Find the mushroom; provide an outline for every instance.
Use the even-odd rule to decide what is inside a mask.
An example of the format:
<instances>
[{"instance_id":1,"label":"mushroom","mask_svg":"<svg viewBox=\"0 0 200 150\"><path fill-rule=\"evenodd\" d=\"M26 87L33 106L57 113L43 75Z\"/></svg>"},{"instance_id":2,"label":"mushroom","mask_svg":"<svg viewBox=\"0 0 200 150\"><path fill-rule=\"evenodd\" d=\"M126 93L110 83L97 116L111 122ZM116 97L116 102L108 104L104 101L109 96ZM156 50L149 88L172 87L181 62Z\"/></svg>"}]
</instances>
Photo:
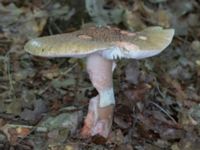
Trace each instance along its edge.
<instances>
[{"instance_id":1,"label":"mushroom","mask_svg":"<svg viewBox=\"0 0 200 150\"><path fill-rule=\"evenodd\" d=\"M81 134L86 137L90 136L99 135L107 138L111 129L112 124L113 112L115 103L115 99L113 89L112 73L116 65L115 64L114 60L118 59L127 58L140 59L153 56L158 54L162 51L171 43L174 33L174 29L164 29L161 27L149 27L140 32L130 32L114 27L107 26L103 27L90 26L71 33L62 34L38 38L30 40L25 46L25 50L30 53L34 55L46 57L72 57L81 58L86 57L87 62L86 64L88 73L93 86L97 89L98 95L90 100L88 113L85 119Z\"/></svg>"}]
</instances>

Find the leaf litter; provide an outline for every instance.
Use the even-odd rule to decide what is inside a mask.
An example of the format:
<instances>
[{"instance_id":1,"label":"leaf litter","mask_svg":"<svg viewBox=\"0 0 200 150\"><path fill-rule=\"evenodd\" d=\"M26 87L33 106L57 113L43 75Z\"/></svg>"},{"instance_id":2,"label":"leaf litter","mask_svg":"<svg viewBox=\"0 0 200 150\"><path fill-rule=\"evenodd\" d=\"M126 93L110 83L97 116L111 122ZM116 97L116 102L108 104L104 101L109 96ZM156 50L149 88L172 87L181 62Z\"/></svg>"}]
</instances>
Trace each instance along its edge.
<instances>
[{"instance_id":1,"label":"leaf litter","mask_svg":"<svg viewBox=\"0 0 200 150\"><path fill-rule=\"evenodd\" d=\"M113 149L160 150L164 149L181 150L198 150L200 143L200 109L199 105L200 101L200 15L200 3L196 0L187 1L151 0L144 1L112 0L86 0L88 6L91 4L95 7L89 7L85 9L82 1L76 1L70 2L66 0L58 2L52 1L34 0L33 3L26 1L12 1L2 0L0 4L0 112L0 149L22 149L26 150L33 149L70 149L74 150L83 149ZM23 51L23 46L27 40L42 35L47 35L65 32L73 31L81 27L81 23L91 21L91 20L98 24L110 24L133 31L136 31L152 25L159 25L167 28L172 26L176 31L176 35L172 43L163 53L156 57L138 61L121 60L117 62L118 66L114 73L114 84L117 101L112 131L107 141L97 138L94 140L90 139L84 140L79 137L79 131L87 109L88 100L96 94L96 92L91 85L84 67L84 62L76 59L50 59L31 56ZM100 11L91 11L96 7Z\"/></svg>"}]
</instances>

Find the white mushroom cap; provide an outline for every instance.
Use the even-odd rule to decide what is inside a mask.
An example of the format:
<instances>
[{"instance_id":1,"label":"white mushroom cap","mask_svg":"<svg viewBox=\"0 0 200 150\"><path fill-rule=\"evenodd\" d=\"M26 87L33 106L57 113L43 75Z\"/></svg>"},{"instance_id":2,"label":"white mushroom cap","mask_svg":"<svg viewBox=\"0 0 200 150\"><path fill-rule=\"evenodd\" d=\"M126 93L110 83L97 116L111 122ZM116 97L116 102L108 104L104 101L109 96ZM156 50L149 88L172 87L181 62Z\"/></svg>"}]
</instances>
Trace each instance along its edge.
<instances>
[{"instance_id":1,"label":"white mushroom cap","mask_svg":"<svg viewBox=\"0 0 200 150\"><path fill-rule=\"evenodd\" d=\"M25 50L30 53L34 55L48 57L85 57L88 55L95 53L99 53L104 57L108 59L126 58L130 58L139 59L148 57L153 56L158 54L168 46L171 42L174 35L174 29L164 29L161 27L150 27L140 32L135 33L122 30L117 28L105 27L87 27L75 32L44 37L34 39L29 41L25 46Z\"/></svg>"}]
</instances>

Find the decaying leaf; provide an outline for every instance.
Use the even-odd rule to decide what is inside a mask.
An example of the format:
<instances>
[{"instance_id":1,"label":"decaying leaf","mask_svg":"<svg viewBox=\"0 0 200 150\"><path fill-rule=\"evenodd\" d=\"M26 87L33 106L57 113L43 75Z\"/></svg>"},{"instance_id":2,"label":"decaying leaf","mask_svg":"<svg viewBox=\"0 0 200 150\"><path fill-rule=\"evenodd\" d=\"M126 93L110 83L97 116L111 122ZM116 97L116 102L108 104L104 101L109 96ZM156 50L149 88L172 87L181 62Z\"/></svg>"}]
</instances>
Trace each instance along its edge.
<instances>
[{"instance_id":1,"label":"decaying leaf","mask_svg":"<svg viewBox=\"0 0 200 150\"><path fill-rule=\"evenodd\" d=\"M96 24L97 23L99 25L105 25L113 23L119 24L122 20L122 15L124 10L118 5L115 5L112 9L112 5L111 8L106 8L106 0L86 0L86 8L88 12ZM114 4L114 1L113 2Z\"/></svg>"}]
</instances>

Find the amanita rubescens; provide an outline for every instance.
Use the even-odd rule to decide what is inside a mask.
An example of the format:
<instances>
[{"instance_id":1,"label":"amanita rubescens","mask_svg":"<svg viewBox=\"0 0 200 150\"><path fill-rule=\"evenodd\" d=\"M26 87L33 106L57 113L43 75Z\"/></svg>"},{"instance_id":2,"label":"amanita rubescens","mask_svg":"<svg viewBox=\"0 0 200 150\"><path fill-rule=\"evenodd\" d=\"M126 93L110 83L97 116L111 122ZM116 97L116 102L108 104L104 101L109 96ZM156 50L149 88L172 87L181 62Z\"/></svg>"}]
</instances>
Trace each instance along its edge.
<instances>
[{"instance_id":1,"label":"amanita rubescens","mask_svg":"<svg viewBox=\"0 0 200 150\"><path fill-rule=\"evenodd\" d=\"M115 67L114 59L118 59L127 58L140 59L153 56L158 54L162 51L169 45L172 40L174 33L174 29L164 29L161 27L150 27L140 32L135 33L110 27L97 27L94 26L90 27L86 27L82 29L75 32L44 37L34 39L29 41L25 46L25 50L30 53L34 55L46 57L75 57L79 58L86 57L87 59L87 70L89 74L91 82L98 92L97 96L91 99L89 106L89 111L84 123L81 134L86 137L96 135L98 134L106 138L109 134L112 125L113 111L115 103L114 93L113 90L112 73Z\"/></svg>"}]
</instances>

